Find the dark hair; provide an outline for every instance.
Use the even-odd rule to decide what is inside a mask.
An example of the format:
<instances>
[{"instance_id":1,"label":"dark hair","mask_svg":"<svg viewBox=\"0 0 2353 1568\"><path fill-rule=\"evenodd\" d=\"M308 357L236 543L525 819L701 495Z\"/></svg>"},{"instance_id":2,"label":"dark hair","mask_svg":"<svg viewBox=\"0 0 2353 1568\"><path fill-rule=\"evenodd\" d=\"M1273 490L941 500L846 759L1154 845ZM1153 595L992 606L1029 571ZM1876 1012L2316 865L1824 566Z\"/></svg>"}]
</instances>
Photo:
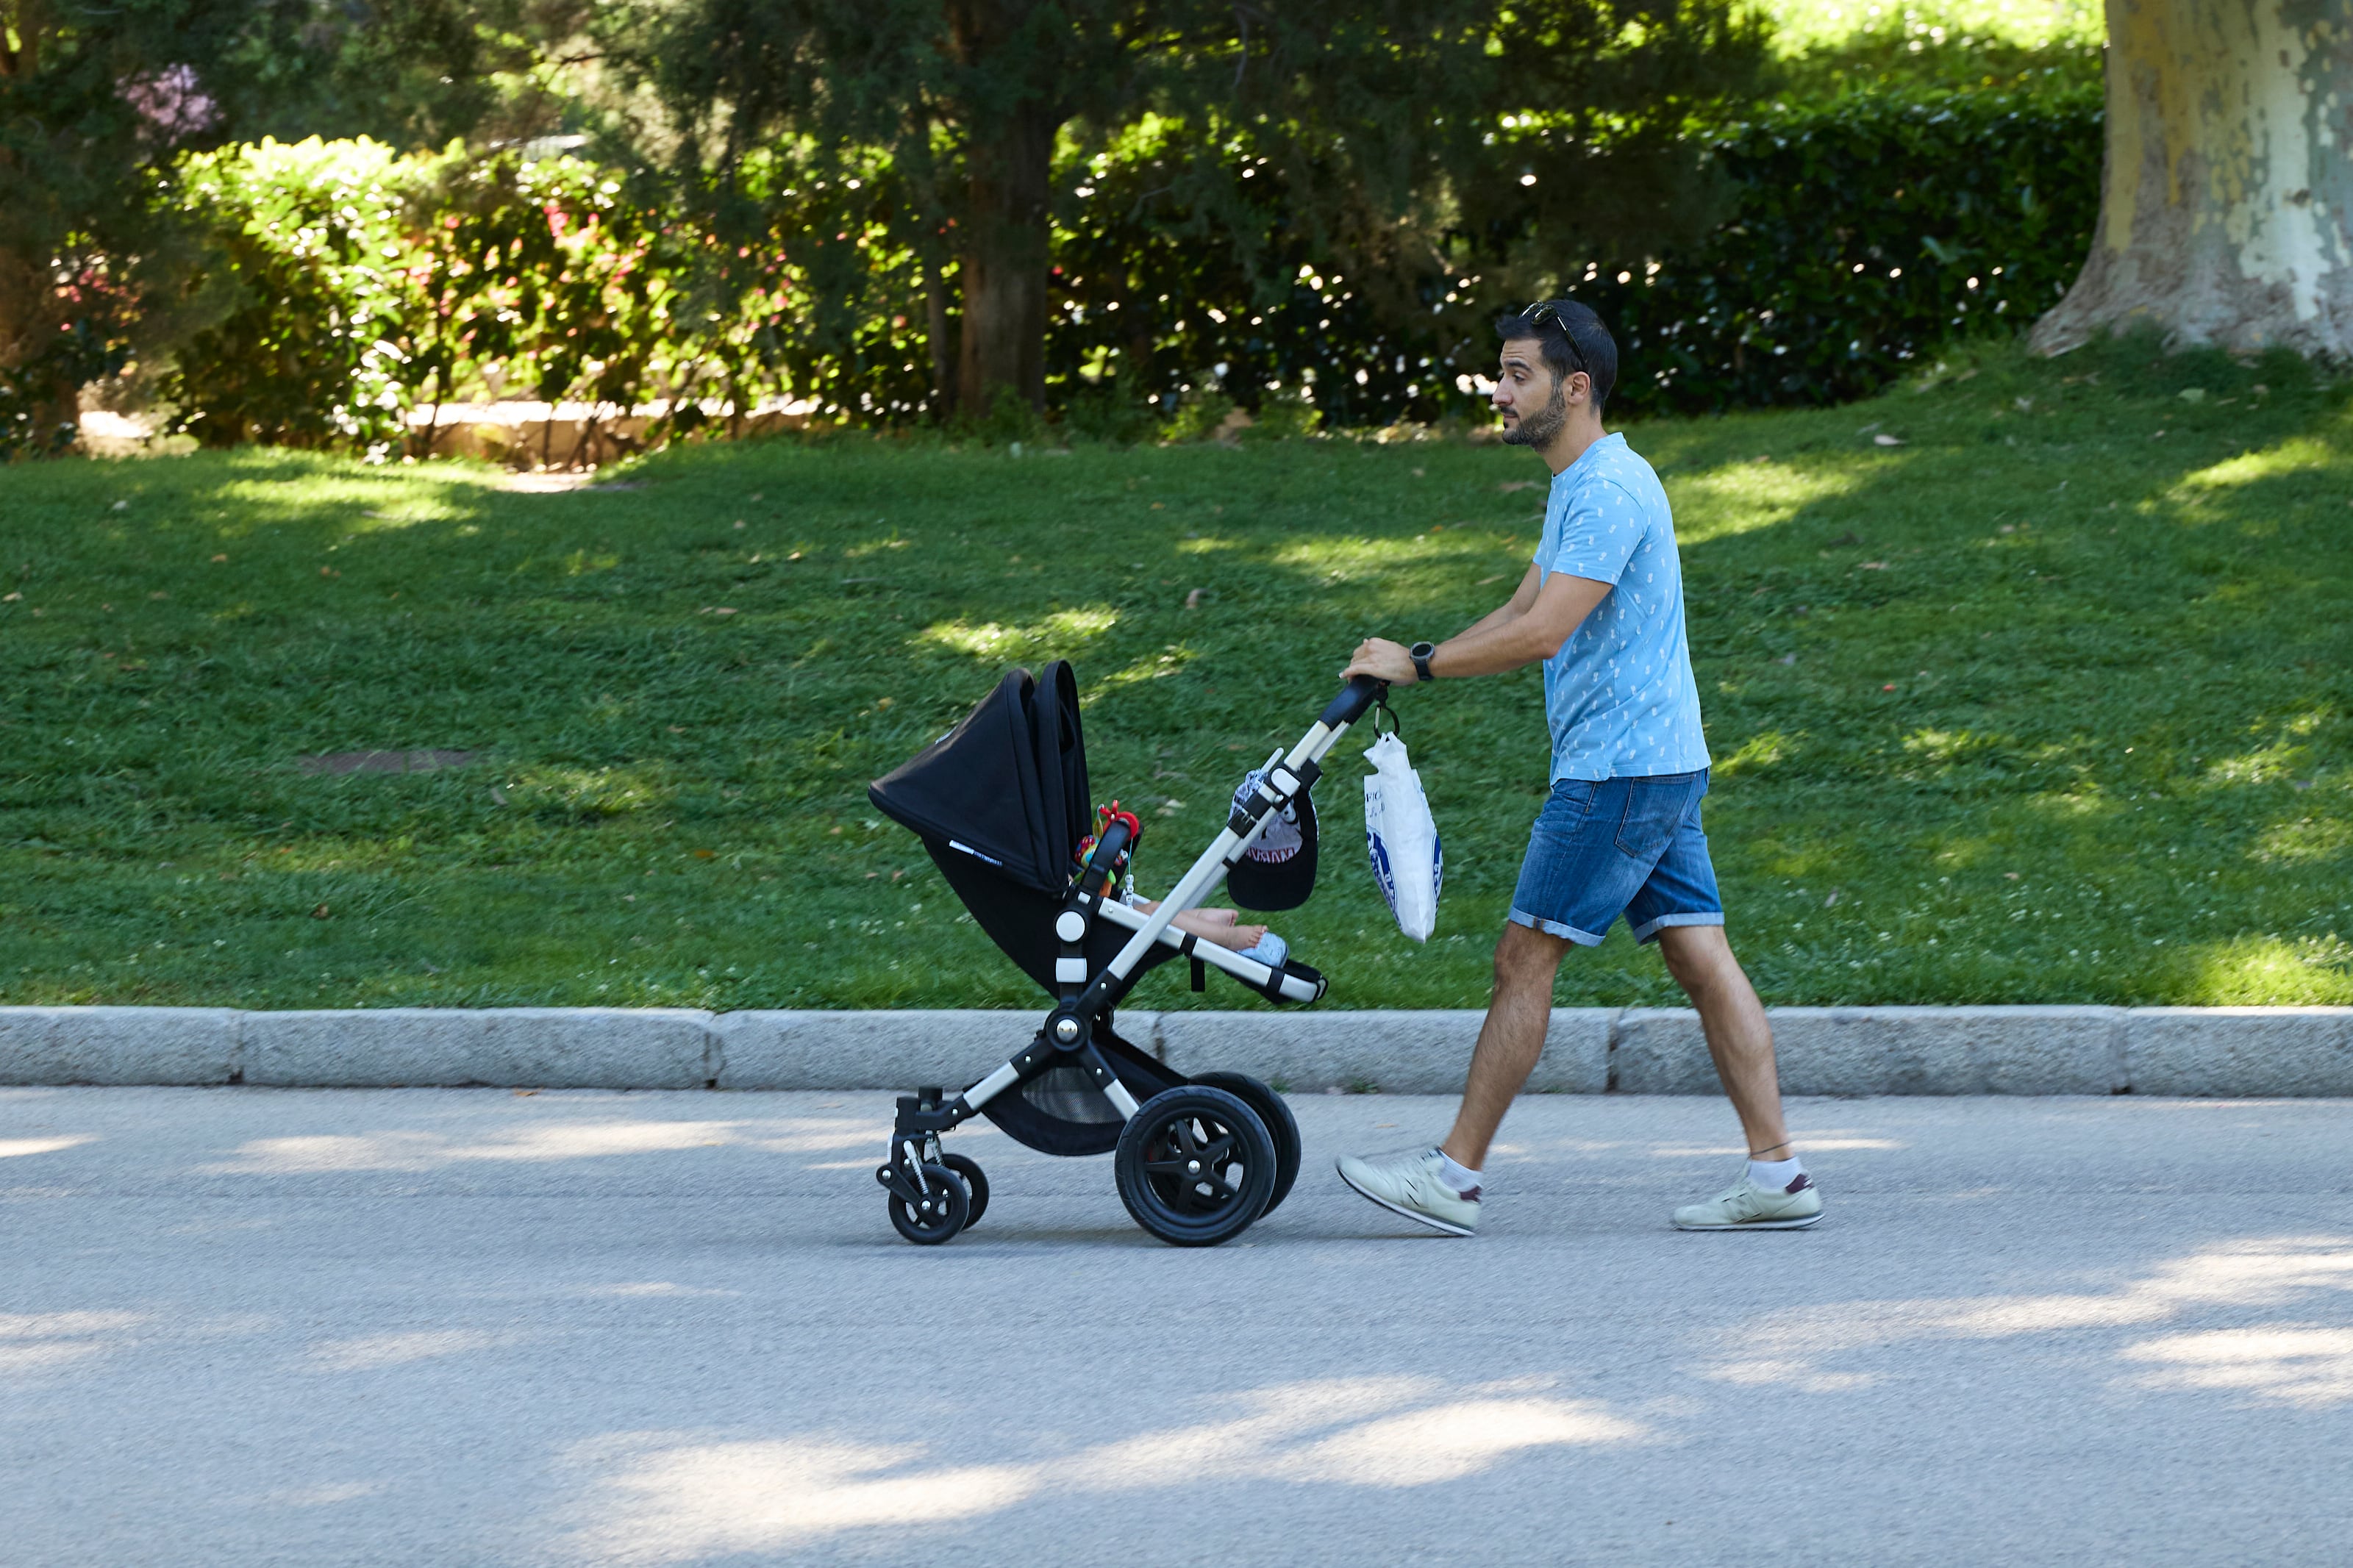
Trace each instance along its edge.
<instances>
[{"instance_id":1,"label":"dark hair","mask_svg":"<svg viewBox=\"0 0 2353 1568\"><path fill-rule=\"evenodd\" d=\"M1570 300L1535 302L1518 312L1500 316L1495 326L1501 342L1533 339L1541 344L1544 360L1558 382L1580 369L1590 376L1594 414L1600 416L1613 389L1619 364L1615 342L1597 313L1589 307Z\"/></svg>"}]
</instances>

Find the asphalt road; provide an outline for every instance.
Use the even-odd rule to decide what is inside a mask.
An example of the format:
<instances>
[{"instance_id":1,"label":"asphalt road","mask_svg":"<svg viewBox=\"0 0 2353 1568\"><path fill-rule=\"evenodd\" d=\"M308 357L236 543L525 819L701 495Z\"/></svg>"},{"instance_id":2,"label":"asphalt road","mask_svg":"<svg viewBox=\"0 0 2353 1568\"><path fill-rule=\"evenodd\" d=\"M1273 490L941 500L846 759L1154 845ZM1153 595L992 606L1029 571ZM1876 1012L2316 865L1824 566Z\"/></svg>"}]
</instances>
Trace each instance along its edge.
<instances>
[{"instance_id":1,"label":"asphalt road","mask_svg":"<svg viewBox=\"0 0 2353 1568\"><path fill-rule=\"evenodd\" d=\"M1516 1110L1492 1173L1487 1235L1463 1242L1418 1231L1347 1193L1328 1170L1336 1152L1401 1146L1442 1131L1444 1102L1388 1096L1299 1100L1310 1167L1287 1206L1224 1249L1166 1249L1126 1221L1105 1160L1050 1161L985 1130L957 1135L997 1187L986 1222L944 1249L898 1241L869 1171L890 1116L887 1095L205 1089L0 1089L0 1558L13 1568L652 1563L1380 1564L2345 1564L2353 1541L2353 1102L2187 1103L2127 1099L1805 1100L1793 1108L1830 1215L1810 1233L1683 1236L1665 1225L1672 1204L1717 1190L1737 1169L1729 1113L1708 1099L1538 1098Z\"/></svg>"}]
</instances>

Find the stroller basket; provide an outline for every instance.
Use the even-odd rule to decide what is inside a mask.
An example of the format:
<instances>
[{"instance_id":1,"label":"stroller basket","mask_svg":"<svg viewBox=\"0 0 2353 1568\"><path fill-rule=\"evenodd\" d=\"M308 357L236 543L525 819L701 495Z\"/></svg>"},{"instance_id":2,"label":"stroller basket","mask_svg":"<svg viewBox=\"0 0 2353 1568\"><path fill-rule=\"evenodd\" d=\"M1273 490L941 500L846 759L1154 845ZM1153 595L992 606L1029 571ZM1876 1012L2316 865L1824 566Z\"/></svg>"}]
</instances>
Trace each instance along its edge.
<instances>
[{"instance_id":1,"label":"stroller basket","mask_svg":"<svg viewBox=\"0 0 2353 1568\"><path fill-rule=\"evenodd\" d=\"M1331 746L1385 694L1381 684L1361 677L1335 700L1295 748L1269 759L1263 781L1151 913L1113 897L1142 827L1132 815L1113 816L1082 865L1074 857L1093 820L1075 678L1060 660L1038 673L1015 669L952 731L869 788L875 807L916 833L976 923L1055 1001L1029 1048L957 1095L933 1089L902 1099L889 1161L878 1171L898 1229L915 1242L943 1242L976 1221L987 1201L987 1184L969 1159L940 1152L939 1135L979 1113L1024 1143L1053 1154L1115 1153L1121 1194L1139 1224L1169 1241L1196 1246L1228 1239L1279 1203L1298 1166L1297 1133L1278 1095L1242 1074L1181 1075L1116 1035L1113 1011L1146 972L1178 955L1194 963L1196 986L1212 967L1273 1003L1312 1003L1326 992L1325 978L1303 963L1267 964L1174 928L1174 917L1203 901L1281 814L1303 802Z\"/></svg>"}]
</instances>

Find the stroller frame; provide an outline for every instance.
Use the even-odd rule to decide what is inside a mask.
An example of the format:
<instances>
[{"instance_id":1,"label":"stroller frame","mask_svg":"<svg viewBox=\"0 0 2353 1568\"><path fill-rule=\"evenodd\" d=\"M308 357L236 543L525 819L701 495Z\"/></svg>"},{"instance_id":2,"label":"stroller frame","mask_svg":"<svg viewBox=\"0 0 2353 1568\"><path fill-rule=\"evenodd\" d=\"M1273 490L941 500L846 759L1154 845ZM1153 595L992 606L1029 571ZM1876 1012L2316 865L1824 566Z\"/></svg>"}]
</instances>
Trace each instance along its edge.
<instances>
[{"instance_id":1,"label":"stroller frame","mask_svg":"<svg viewBox=\"0 0 2353 1568\"><path fill-rule=\"evenodd\" d=\"M1136 817L1119 812L1104 827L1084 868L1073 879L1055 920L1057 1002L1026 1048L953 1096L935 1086L899 1099L890 1150L875 1178L892 1194L893 1221L908 1239L925 1244L944 1242L980 1215L988 1190L973 1161L941 1152L940 1137L981 1112L996 1098L1059 1067L1079 1068L1122 1118L1121 1158L1124 1168L1136 1119L1145 1109L1096 1045L1113 1008L1132 990L1155 947L1172 948L1195 963L1197 990L1201 966L1216 967L1272 1001L1314 1002L1327 989L1322 975L1271 966L1172 928L1175 918L1211 894L1278 816L1306 795L1323 773L1320 763L1354 724L1386 700L1387 683L1362 675L1352 679L1292 748L1269 754L1261 782L1150 914L1111 897L1141 829ZM1278 1097L1240 1075L1212 1075L1261 1104L1252 1105L1205 1079L1151 1098L1151 1106L1187 1096L1168 1128L1188 1154L1202 1141L1208 1160L1228 1145L1256 1151L1256 1162L1272 1166L1273 1144L1262 1123L1272 1117L1290 1126ZM1264 1197L1232 1222L1204 1227L1156 1224L1130 1193L1130 1173L1123 1167L1120 1185L1133 1215L1157 1236L1177 1245L1214 1245L1246 1228L1271 1204ZM1098 970L1083 955L1097 921L1129 931L1125 943Z\"/></svg>"}]
</instances>

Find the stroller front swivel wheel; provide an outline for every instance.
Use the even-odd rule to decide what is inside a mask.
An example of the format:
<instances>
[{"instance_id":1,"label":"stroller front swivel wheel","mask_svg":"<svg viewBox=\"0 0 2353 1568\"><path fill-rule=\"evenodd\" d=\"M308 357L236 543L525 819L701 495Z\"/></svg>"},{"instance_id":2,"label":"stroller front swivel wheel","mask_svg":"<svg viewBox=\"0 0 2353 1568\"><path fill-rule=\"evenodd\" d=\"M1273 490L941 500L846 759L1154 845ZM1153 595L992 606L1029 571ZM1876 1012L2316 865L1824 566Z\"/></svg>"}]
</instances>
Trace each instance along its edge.
<instances>
[{"instance_id":1,"label":"stroller front swivel wheel","mask_svg":"<svg viewBox=\"0 0 2353 1568\"><path fill-rule=\"evenodd\" d=\"M889 1198L891 1220L902 1237L918 1245L939 1245L952 1238L970 1222L971 1195L962 1178L943 1164L926 1163L921 1166L922 1191L913 1198L895 1192Z\"/></svg>"},{"instance_id":2,"label":"stroller front swivel wheel","mask_svg":"<svg viewBox=\"0 0 2353 1568\"><path fill-rule=\"evenodd\" d=\"M1114 1153L1114 1173L1121 1199L1139 1226L1164 1241L1177 1246L1214 1246L1241 1233L1265 1211L1276 1180L1276 1154L1271 1137L1259 1114L1234 1093L1190 1083L1162 1092L1145 1102L1124 1127Z\"/></svg>"},{"instance_id":3,"label":"stroller front swivel wheel","mask_svg":"<svg viewBox=\"0 0 2353 1568\"><path fill-rule=\"evenodd\" d=\"M987 1206L990 1191L987 1180L979 1164L970 1157L958 1152L944 1152L939 1162L962 1178L968 1193L969 1209L962 1228L970 1228L980 1222Z\"/></svg>"}]
</instances>

